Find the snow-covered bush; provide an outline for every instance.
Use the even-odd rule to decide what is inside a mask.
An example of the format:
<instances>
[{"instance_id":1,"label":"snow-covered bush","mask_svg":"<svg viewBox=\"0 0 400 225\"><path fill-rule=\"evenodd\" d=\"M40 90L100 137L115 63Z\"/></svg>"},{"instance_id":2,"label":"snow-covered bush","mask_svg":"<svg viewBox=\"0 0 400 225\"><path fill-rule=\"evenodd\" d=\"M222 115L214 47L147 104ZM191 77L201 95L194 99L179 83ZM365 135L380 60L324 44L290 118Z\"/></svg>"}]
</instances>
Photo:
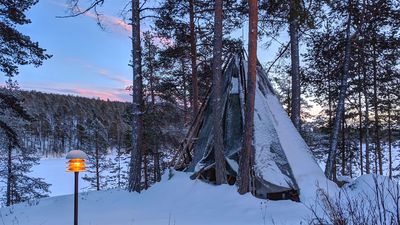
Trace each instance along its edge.
<instances>
[{"instance_id":1,"label":"snow-covered bush","mask_svg":"<svg viewBox=\"0 0 400 225\"><path fill-rule=\"evenodd\" d=\"M329 193L319 188L318 196L319 200L314 206L310 207L313 215L308 224L358 225L359 224L400 225L400 187L399 183L384 176L372 175L363 175L351 183L344 186L338 193L333 196Z\"/></svg>"}]
</instances>

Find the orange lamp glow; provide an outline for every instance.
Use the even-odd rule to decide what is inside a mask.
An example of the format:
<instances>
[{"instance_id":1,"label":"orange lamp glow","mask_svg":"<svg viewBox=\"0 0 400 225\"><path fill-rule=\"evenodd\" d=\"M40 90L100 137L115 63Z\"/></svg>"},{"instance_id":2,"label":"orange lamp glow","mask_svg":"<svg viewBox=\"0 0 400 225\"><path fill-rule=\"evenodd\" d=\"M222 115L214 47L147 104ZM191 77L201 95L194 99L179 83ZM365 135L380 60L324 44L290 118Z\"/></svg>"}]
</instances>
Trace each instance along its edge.
<instances>
[{"instance_id":1,"label":"orange lamp glow","mask_svg":"<svg viewBox=\"0 0 400 225\"><path fill-rule=\"evenodd\" d=\"M68 161L67 172L85 172L86 170L85 160L83 159L71 159Z\"/></svg>"},{"instance_id":2,"label":"orange lamp glow","mask_svg":"<svg viewBox=\"0 0 400 225\"><path fill-rule=\"evenodd\" d=\"M68 163L67 170L66 172L86 172L85 158L86 160L87 158L87 154L80 150L72 150L66 155L66 159L70 160L66 163Z\"/></svg>"}]
</instances>

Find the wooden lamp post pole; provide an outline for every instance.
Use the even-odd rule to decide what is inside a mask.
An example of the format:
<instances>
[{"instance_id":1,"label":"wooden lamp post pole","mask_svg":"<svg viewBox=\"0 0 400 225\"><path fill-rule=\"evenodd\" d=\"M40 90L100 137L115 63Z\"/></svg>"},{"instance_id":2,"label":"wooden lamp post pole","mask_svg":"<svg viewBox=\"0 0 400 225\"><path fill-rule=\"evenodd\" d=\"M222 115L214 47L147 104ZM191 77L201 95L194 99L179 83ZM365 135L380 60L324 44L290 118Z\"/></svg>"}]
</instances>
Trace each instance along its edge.
<instances>
[{"instance_id":1,"label":"wooden lamp post pole","mask_svg":"<svg viewBox=\"0 0 400 225\"><path fill-rule=\"evenodd\" d=\"M74 196L74 225L78 225L78 184L79 172L74 172L75 177L75 181Z\"/></svg>"}]
</instances>

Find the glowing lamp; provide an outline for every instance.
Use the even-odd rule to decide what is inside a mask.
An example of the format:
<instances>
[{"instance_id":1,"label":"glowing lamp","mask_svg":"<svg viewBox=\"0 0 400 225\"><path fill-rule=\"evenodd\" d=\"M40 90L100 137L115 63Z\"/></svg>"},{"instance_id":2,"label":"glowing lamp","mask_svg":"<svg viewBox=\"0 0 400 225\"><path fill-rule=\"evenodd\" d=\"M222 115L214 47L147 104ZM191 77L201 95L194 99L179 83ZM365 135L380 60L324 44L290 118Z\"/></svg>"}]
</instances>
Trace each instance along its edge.
<instances>
[{"instance_id":1,"label":"glowing lamp","mask_svg":"<svg viewBox=\"0 0 400 225\"><path fill-rule=\"evenodd\" d=\"M67 154L66 158L69 159L67 168L67 172L85 172L86 170L85 159L87 159L87 156L83 151L79 150L72 150Z\"/></svg>"},{"instance_id":2,"label":"glowing lamp","mask_svg":"<svg viewBox=\"0 0 400 225\"><path fill-rule=\"evenodd\" d=\"M75 177L74 194L74 225L78 225L78 192L79 172L85 172L86 170L85 159L87 159L87 154L80 150L73 150L69 152L68 153L66 157L69 161L68 162L67 171L65 172L74 172Z\"/></svg>"},{"instance_id":3,"label":"glowing lamp","mask_svg":"<svg viewBox=\"0 0 400 225\"><path fill-rule=\"evenodd\" d=\"M70 159L68 162L67 172L85 172L86 170L85 160L83 159Z\"/></svg>"}]
</instances>

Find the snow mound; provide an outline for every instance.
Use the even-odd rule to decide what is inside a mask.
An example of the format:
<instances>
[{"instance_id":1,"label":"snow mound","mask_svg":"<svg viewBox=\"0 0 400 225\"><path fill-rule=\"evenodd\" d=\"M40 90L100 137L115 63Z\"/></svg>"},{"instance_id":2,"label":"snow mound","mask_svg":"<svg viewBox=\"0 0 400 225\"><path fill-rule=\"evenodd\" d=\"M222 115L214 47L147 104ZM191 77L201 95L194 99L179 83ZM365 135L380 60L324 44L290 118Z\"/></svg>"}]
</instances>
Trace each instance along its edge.
<instances>
[{"instance_id":1,"label":"snow mound","mask_svg":"<svg viewBox=\"0 0 400 225\"><path fill-rule=\"evenodd\" d=\"M388 177L374 174L367 174L359 177L352 182L347 184L343 187L343 191L349 192L356 197L363 195L364 196L372 199L376 198L377 191L382 192L381 194L385 195L387 198L391 194L395 194L400 191L399 183L394 180L392 180Z\"/></svg>"},{"instance_id":2,"label":"snow mound","mask_svg":"<svg viewBox=\"0 0 400 225\"><path fill-rule=\"evenodd\" d=\"M328 193L320 190L319 195L320 197L316 203L311 207L315 213L314 215L318 215L318 219L314 219L314 221L319 221L318 224L322 223L325 224L335 224L339 221L344 224L376 224L385 225L398 224L400 216L400 187L398 181L392 180L387 177L374 174L359 176L358 178L350 183L346 184L336 193L332 192Z\"/></svg>"},{"instance_id":3,"label":"snow mound","mask_svg":"<svg viewBox=\"0 0 400 225\"><path fill-rule=\"evenodd\" d=\"M66 159L87 159L88 157L86 153L80 150L73 150L67 153L69 154L66 155Z\"/></svg>"}]
</instances>

